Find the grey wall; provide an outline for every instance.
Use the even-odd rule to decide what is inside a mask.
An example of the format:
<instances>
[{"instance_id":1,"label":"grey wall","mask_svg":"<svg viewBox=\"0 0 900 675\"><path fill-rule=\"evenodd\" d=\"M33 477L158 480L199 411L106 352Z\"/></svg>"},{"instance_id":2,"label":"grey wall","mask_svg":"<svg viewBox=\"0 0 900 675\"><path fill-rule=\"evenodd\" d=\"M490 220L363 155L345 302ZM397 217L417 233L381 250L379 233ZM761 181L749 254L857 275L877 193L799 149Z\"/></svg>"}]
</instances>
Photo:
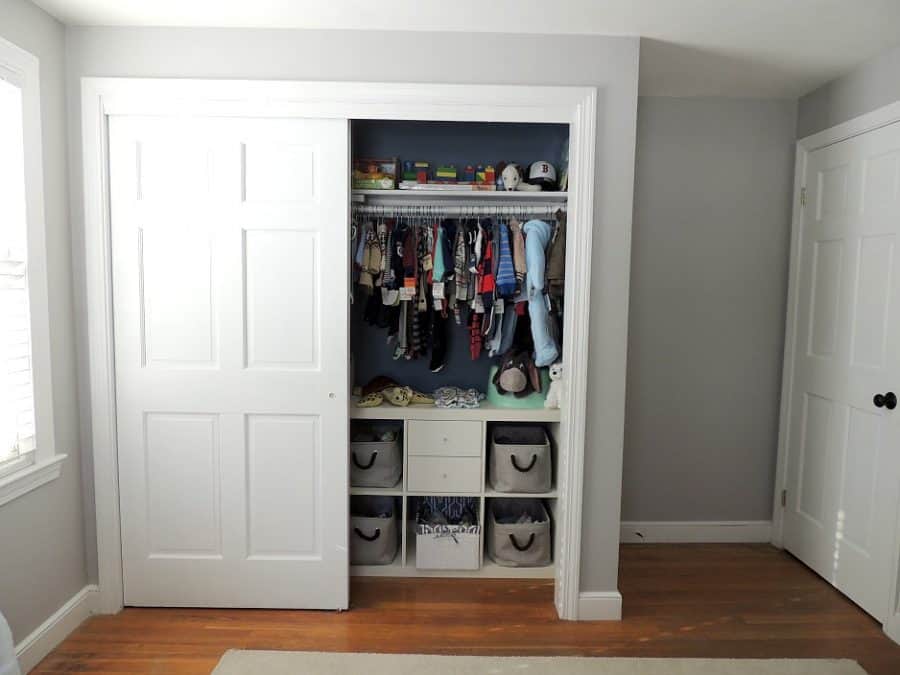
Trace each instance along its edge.
<instances>
[{"instance_id":1,"label":"grey wall","mask_svg":"<svg viewBox=\"0 0 900 675\"><path fill-rule=\"evenodd\" d=\"M849 73L824 85L799 100L796 138L802 138L883 106L900 100L900 45L868 61Z\"/></svg>"},{"instance_id":2,"label":"grey wall","mask_svg":"<svg viewBox=\"0 0 900 675\"><path fill-rule=\"evenodd\" d=\"M767 520L771 518L778 420L789 245L795 106L791 101L706 98L639 98L624 467L623 521Z\"/></svg>"},{"instance_id":3,"label":"grey wall","mask_svg":"<svg viewBox=\"0 0 900 675\"><path fill-rule=\"evenodd\" d=\"M82 215L79 80L83 76L124 76L389 81L600 86L599 98L597 174L591 320L592 352L590 362L570 367L588 368L590 406L587 433L583 543L582 590L606 591L617 588L618 547L609 543L617 541L620 509L623 418L622 392L624 385L628 286L639 46L638 38L441 33L202 29L71 28L67 31L73 235L77 261L81 247ZM487 68L480 58L441 60L407 55L432 54L481 54L487 47L495 56ZM82 436L86 447L90 447L90 431L85 418ZM76 269L76 288L83 289L83 272ZM84 307L80 289L75 302ZM82 325L80 349L85 356ZM93 513L87 513L87 523L93 523ZM79 381L86 387L86 370ZM83 388L82 405L89 401Z\"/></svg>"},{"instance_id":4,"label":"grey wall","mask_svg":"<svg viewBox=\"0 0 900 675\"><path fill-rule=\"evenodd\" d=\"M81 484L78 417L77 413L71 277L72 273L67 199L65 82L64 65L64 27L26 0L0 0L0 35L40 58L43 158L46 235L48 253L51 354L57 452L70 455L63 465L61 478L0 507L0 609L9 621L16 641L20 641L87 584L81 501Z\"/></svg>"}]
</instances>

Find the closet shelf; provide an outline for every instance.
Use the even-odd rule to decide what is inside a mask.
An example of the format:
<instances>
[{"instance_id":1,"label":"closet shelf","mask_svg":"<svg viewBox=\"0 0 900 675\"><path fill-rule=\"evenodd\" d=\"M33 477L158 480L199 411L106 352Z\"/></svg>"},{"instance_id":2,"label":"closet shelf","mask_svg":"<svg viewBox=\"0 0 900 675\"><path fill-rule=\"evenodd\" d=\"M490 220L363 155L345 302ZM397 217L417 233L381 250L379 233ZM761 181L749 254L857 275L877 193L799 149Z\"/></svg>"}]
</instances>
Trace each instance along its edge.
<instances>
[{"instance_id":1,"label":"closet shelf","mask_svg":"<svg viewBox=\"0 0 900 675\"><path fill-rule=\"evenodd\" d=\"M558 497L557 489L554 487L551 491L542 493L501 492L499 492L489 487L484 492L484 497L497 499L508 498L533 499L554 499Z\"/></svg>"},{"instance_id":2,"label":"closet shelf","mask_svg":"<svg viewBox=\"0 0 900 675\"><path fill-rule=\"evenodd\" d=\"M548 191L531 192L519 191L453 191L431 190L385 190L355 189L351 191L353 202L371 204L414 205L434 202L462 204L473 204L479 202L487 202L491 204L539 203L543 202L565 204L568 198L568 192Z\"/></svg>"},{"instance_id":3,"label":"closet shelf","mask_svg":"<svg viewBox=\"0 0 900 675\"><path fill-rule=\"evenodd\" d=\"M350 566L350 576L411 577L480 578L514 578L551 579L555 577L555 564L542 567L506 567L495 564L485 553L481 567L477 570L418 570L415 565L416 543L415 534L410 534L407 543L407 558L405 567L402 561L402 551L399 551L394 562L388 565Z\"/></svg>"},{"instance_id":4,"label":"closet shelf","mask_svg":"<svg viewBox=\"0 0 900 675\"><path fill-rule=\"evenodd\" d=\"M421 577L444 578L488 578L507 579L511 578L534 579L553 579L555 575L555 565L535 568L522 567L522 568L505 567L498 565L486 557L480 569L476 570L416 570L414 556L408 565L404 567L396 559L391 565L377 566L350 566L350 576L385 577Z\"/></svg>"},{"instance_id":5,"label":"closet shelf","mask_svg":"<svg viewBox=\"0 0 900 675\"><path fill-rule=\"evenodd\" d=\"M498 407L485 402L478 408L469 409L459 408L440 408L433 406L411 406L403 407L384 404L375 407L361 408L356 406L357 398L353 397L350 404L350 419L407 420L462 420L504 422L559 422L561 417L559 409L514 409Z\"/></svg>"},{"instance_id":6,"label":"closet shelf","mask_svg":"<svg viewBox=\"0 0 900 675\"><path fill-rule=\"evenodd\" d=\"M391 488L367 487L362 487L350 486L350 495L375 496L403 496L402 482L398 485Z\"/></svg>"}]
</instances>

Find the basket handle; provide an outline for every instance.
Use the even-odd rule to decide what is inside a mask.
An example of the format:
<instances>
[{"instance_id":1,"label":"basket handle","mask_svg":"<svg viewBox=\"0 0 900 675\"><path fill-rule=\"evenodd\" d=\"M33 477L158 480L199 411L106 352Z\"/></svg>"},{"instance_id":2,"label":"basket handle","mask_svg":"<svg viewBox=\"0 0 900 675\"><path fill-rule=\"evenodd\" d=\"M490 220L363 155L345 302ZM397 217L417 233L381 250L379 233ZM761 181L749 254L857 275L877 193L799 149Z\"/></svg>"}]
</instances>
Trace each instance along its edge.
<instances>
[{"instance_id":1,"label":"basket handle","mask_svg":"<svg viewBox=\"0 0 900 675\"><path fill-rule=\"evenodd\" d=\"M368 542L374 542L379 538L381 534L381 528L376 528L372 536L368 536L362 532L360 528L353 528L356 535Z\"/></svg>"},{"instance_id":2,"label":"basket handle","mask_svg":"<svg viewBox=\"0 0 900 675\"><path fill-rule=\"evenodd\" d=\"M537 454L533 454L530 462L527 467L521 468L518 463L516 457L513 453L510 457L511 462L513 466L517 471L522 473L526 473L532 470L536 464L537 458Z\"/></svg>"},{"instance_id":3,"label":"basket handle","mask_svg":"<svg viewBox=\"0 0 900 675\"><path fill-rule=\"evenodd\" d=\"M352 459L353 463L358 469L363 470L367 470L371 469L375 462L377 457L378 453L377 451L373 452L369 461L365 466L359 462L355 451L352 451Z\"/></svg>"},{"instance_id":4,"label":"basket handle","mask_svg":"<svg viewBox=\"0 0 900 675\"><path fill-rule=\"evenodd\" d=\"M534 543L535 539L535 534L536 533L532 532L529 537L528 541L524 546L519 544L514 534L508 534L510 541L516 550L520 552L524 552L531 548Z\"/></svg>"}]
</instances>

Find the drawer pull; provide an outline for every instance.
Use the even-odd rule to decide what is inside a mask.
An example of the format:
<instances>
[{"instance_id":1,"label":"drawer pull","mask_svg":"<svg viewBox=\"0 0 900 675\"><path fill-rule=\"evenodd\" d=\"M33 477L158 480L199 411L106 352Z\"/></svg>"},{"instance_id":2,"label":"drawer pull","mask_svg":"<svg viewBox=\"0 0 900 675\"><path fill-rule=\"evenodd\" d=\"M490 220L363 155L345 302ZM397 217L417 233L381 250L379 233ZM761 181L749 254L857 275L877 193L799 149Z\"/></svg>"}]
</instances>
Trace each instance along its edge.
<instances>
[{"instance_id":1,"label":"drawer pull","mask_svg":"<svg viewBox=\"0 0 900 675\"><path fill-rule=\"evenodd\" d=\"M514 547L517 551L522 552L526 551L531 548L534 543L535 539L535 534L536 533L532 532L529 537L527 543L523 546L519 544L514 534L509 534L510 541Z\"/></svg>"},{"instance_id":2,"label":"drawer pull","mask_svg":"<svg viewBox=\"0 0 900 675\"><path fill-rule=\"evenodd\" d=\"M517 459L515 455L510 455L510 459L513 466L517 471L522 473L526 473L532 470L536 463L537 458L537 454L533 454L530 462L528 466L523 468L518 465Z\"/></svg>"},{"instance_id":3,"label":"drawer pull","mask_svg":"<svg viewBox=\"0 0 900 675\"><path fill-rule=\"evenodd\" d=\"M355 450L352 454L352 459L353 463L358 469L363 470L367 470L371 469L375 462L378 454L378 452L373 452L369 461L365 466L359 462Z\"/></svg>"},{"instance_id":4,"label":"drawer pull","mask_svg":"<svg viewBox=\"0 0 900 675\"><path fill-rule=\"evenodd\" d=\"M362 532L359 528L353 528L356 535L368 542L374 542L379 538L381 534L381 528L376 528L372 536L368 536ZM532 540L534 535L532 533Z\"/></svg>"}]
</instances>

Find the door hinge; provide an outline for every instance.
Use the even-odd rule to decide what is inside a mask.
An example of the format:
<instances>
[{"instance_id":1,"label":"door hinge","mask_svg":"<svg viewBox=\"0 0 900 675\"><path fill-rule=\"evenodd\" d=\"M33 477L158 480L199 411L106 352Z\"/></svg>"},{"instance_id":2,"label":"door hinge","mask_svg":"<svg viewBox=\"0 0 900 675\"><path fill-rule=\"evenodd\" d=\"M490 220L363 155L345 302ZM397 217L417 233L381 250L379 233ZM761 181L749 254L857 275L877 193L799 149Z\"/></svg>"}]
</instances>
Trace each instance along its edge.
<instances>
[{"instance_id":1,"label":"door hinge","mask_svg":"<svg viewBox=\"0 0 900 675\"><path fill-rule=\"evenodd\" d=\"M800 191L800 202L801 206L805 206L806 204L807 199L806 194L807 196L807 191L806 187L802 187Z\"/></svg>"},{"instance_id":2,"label":"door hinge","mask_svg":"<svg viewBox=\"0 0 900 675\"><path fill-rule=\"evenodd\" d=\"M786 489L781 491L781 505L782 507L786 507L787 501L787 491Z\"/></svg>"}]
</instances>

